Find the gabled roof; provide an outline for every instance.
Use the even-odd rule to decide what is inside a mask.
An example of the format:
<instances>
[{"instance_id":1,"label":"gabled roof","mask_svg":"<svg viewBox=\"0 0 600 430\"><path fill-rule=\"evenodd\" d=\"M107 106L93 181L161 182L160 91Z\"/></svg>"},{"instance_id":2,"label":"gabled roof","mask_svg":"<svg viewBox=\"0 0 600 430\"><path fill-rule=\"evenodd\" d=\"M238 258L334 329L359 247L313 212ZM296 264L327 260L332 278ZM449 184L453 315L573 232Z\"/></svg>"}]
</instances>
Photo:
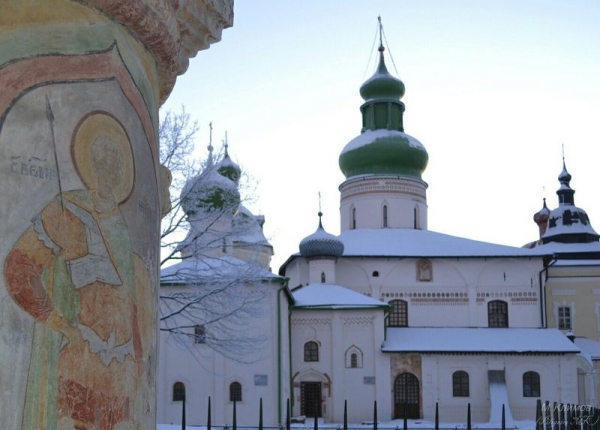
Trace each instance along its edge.
<instances>
[{"instance_id":1,"label":"gabled roof","mask_svg":"<svg viewBox=\"0 0 600 430\"><path fill-rule=\"evenodd\" d=\"M556 329L527 328L399 328L387 328L386 339L382 346L382 352L459 353L533 354L579 353L581 349L568 339L563 333Z\"/></svg>"},{"instance_id":2,"label":"gabled roof","mask_svg":"<svg viewBox=\"0 0 600 430\"><path fill-rule=\"evenodd\" d=\"M337 310L344 309L383 309L389 306L385 303L344 287L332 284L310 284L291 291L295 301L294 308L311 309L333 309Z\"/></svg>"}]
</instances>

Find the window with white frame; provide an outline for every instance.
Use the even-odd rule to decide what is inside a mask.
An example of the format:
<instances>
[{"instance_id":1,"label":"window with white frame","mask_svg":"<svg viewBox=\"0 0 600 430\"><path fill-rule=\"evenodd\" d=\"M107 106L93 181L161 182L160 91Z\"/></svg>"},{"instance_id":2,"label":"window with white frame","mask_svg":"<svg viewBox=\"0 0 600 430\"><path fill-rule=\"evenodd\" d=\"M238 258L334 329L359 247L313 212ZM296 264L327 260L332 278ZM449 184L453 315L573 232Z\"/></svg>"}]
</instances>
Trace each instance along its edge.
<instances>
[{"instance_id":1,"label":"window with white frame","mask_svg":"<svg viewBox=\"0 0 600 430\"><path fill-rule=\"evenodd\" d=\"M571 310L570 306L559 306L557 310L557 325L558 329L563 330L572 330L571 317Z\"/></svg>"},{"instance_id":2,"label":"window with white frame","mask_svg":"<svg viewBox=\"0 0 600 430\"><path fill-rule=\"evenodd\" d=\"M575 309L574 302L570 301L566 301L555 301L553 304L553 309L554 317L556 322L556 326L559 330L570 331L574 331L576 322L575 319Z\"/></svg>"}]
</instances>

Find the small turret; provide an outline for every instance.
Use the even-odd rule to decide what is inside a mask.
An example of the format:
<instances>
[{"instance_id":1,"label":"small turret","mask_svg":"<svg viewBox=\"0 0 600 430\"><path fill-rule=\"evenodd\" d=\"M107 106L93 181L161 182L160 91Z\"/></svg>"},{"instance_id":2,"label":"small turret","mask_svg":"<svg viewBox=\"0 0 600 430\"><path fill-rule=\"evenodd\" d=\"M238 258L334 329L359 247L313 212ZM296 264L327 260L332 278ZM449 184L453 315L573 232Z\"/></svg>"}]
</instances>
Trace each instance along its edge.
<instances>
[{"instance_id":1,"label":"small turret","mask_svg":"<svg viewBox=\"0 0 600 430\"><path fill-rule=\"evenodd\" d=\"M575 191L571 188L570 183L572 177L567 170L565 162L563 157L563 168L558 178L560 186L557 192L559 203L558 207L550 212L546 232L542 235L542 240L544 244L551 242L568 243L580 243L597 242L600 238L591 225L587 213L579 207L575 206L574 197Z\"/></svg>"},{"instance_id":2,"label":"small turret","mask_svg":"<svg viewBox=\"0 0 600 430\"><path fill-rule=\"evenodd\" d=\"M547 229L549 216L550 216L550 211L547 207L546 202L546 198L543 198L543 206L541 210L534 214L533 218L534 222L538 225L539 229L539 238L541 239L545 233Z\"/></svg>"}]
</instances>

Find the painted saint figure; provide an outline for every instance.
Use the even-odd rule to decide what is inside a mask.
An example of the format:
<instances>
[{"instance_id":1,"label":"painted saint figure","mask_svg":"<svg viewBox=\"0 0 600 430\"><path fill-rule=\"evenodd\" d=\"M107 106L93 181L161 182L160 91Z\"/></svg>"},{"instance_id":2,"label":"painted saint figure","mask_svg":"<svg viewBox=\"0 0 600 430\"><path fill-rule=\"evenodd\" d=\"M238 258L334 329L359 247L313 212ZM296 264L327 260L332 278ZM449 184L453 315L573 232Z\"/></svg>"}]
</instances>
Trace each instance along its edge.
<instances>
[{"instance_id":1,"label":"painted saint figure","mask_svg":"<svg viewBox=\"0 0 600 430\"><path fill-rule=\"evenodd\" d=\"M83 119L77 127L71 148L73 163L86 189L67 191L57 196L32 220L32 224L14 245L5 262L5 274L8 291L16 303L36 320L33 338L22 429L143 429L141 417L153 408L148 401L151 371L149 362L153 347L154 298L147 268L139 256L134 253L127 225L119 207L132 192L134 180L134 164L129 138L121 125L108 114L96 113Z\"/></svg>"}]
</instances>

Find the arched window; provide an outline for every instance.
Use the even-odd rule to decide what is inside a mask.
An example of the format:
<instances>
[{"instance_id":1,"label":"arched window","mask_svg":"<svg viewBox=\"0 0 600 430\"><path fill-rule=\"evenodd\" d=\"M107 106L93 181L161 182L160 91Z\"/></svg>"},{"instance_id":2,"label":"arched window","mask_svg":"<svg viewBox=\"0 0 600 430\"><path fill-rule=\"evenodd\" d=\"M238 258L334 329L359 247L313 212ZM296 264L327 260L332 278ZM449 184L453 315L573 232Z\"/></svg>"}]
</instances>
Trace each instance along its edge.
<instances>
[{"instance_id":1,"label":"arched window","mask_svg":"<svg viewBox=\"0 0 600 430\"><path fill-rule=\"evenodd\" d=\"M352 208L352 222L351 226L352 229L356 229L356 208Z\"/></svg>"},{"instance_id":2,"label":"arched window","mask_svg":"<svg viewBox=\"0 0 600 430\"><path fill-rule=\"evenodd\" d=\"M321 275L321 283L325 283L326 281L326 276L324 272L322 272Z\"/></svg>"},{"instance_id":3,"label":"arched window","mask_svg":"<svg viewBox=\"0 0 600 430\"><path fill-rule=\"evenodd\" d=\"M313 341L309 341L304 344L304 361L307 362L318 362L319 360L319 348L317 343Z\"/></svg>"},{"instance_id":4,"label":"arched window","mask_svg":"<svg viewBox=\"0 0 600 430\"><path fill-rule=\"evenodd\" d=\"M419 229L420 226L419 223L418 217L419 215L417 206L415 206L413 212L414 225L414 229Z\"/></svg>"},{"instance_id":5,"label":"arched window","mask_svg":"<svg viewBox=\"0 0 600 430\"><path fill-rule=\"evenodd\" d=\"M508 306L507 302L500 300L496 300L488 302L488 326L491 328L505 328L509 327L508 320Z\"/></svg>"},{"instance_id":6,"label":"arched window","mask_svg":"<svg viewBox=\"0 0 600 430\"><path fill-rule=\"evenodd\" d=\"M388 209L387 205L384 205L383 208L383 228L388 227Z\"/></svg>"},{"instance_id":7,"label":"arched window","mask_svg":"<svg viewBox=\"0 0 600 430\"><path fill-rule=\"evenodd\" d=\"M197 324L194 328L194 343L199 344L204 344L206 339L205 336L205 331L204 326L198 325Z\"/></svg>"},{"instance_id":8,"label":"arched window","mask_svg":"<svg viewBox=\"0 0 600 430\"><path fill-rule=\"evenodd\" d=\"M185 385L181 382L177 381L179 382L174 383L173 387L172 398L173 401L185 401L186 392Z\"/></svg>"},{"instance_id":9,"label":"arched window","mask_svg":"<svg viewBox=\"0 0 600 430\"><path fill-rule=\"evenodd\" d=\"M528 371L523 374L523 397L540 397L540 375L536 372L532 371Z\"/></svg>"},{"instance_id":10,"label":"arched window","mask_svg":"<svg viewBox=\"0 0 600 430\"><path fill-rule=\"evenodd\" d=\"M363 368L363 353L357 346L353 345L347 349L345 353L345 368Z\"/></svg>"},{"instance_id":11,"label":"arched window","mask_svg":"<svg viewBox=\"0 0 600 430\"><path fill-rule=\"evenodd\" d=\"M232 382L229 387L229 394L230 400L231 402L235 401L238 402L242 401L242 387L240 383L238 382Z\"/></svg>"},{"instance_id":12,"label":"arched window","mask_svg":"<svg viewBox=\"0 0 600 430\"><path fill-rule=\"evenodd\" d=\"M403 300L393 300L388 303L391 307L388 317L388 327L408 327L408 321L407 302Z\"/></svg>"},{"instance_id":13,"label":"arched window","mask_svg":"<svg viewBox=\"0 0 600 430\"><path fill-rule=\"evenodd\" d=\"M455 371L452 376L453 386L453 397L469 397L469 376L467 372L463 371Z\"/></svg>"}]
</instances>

